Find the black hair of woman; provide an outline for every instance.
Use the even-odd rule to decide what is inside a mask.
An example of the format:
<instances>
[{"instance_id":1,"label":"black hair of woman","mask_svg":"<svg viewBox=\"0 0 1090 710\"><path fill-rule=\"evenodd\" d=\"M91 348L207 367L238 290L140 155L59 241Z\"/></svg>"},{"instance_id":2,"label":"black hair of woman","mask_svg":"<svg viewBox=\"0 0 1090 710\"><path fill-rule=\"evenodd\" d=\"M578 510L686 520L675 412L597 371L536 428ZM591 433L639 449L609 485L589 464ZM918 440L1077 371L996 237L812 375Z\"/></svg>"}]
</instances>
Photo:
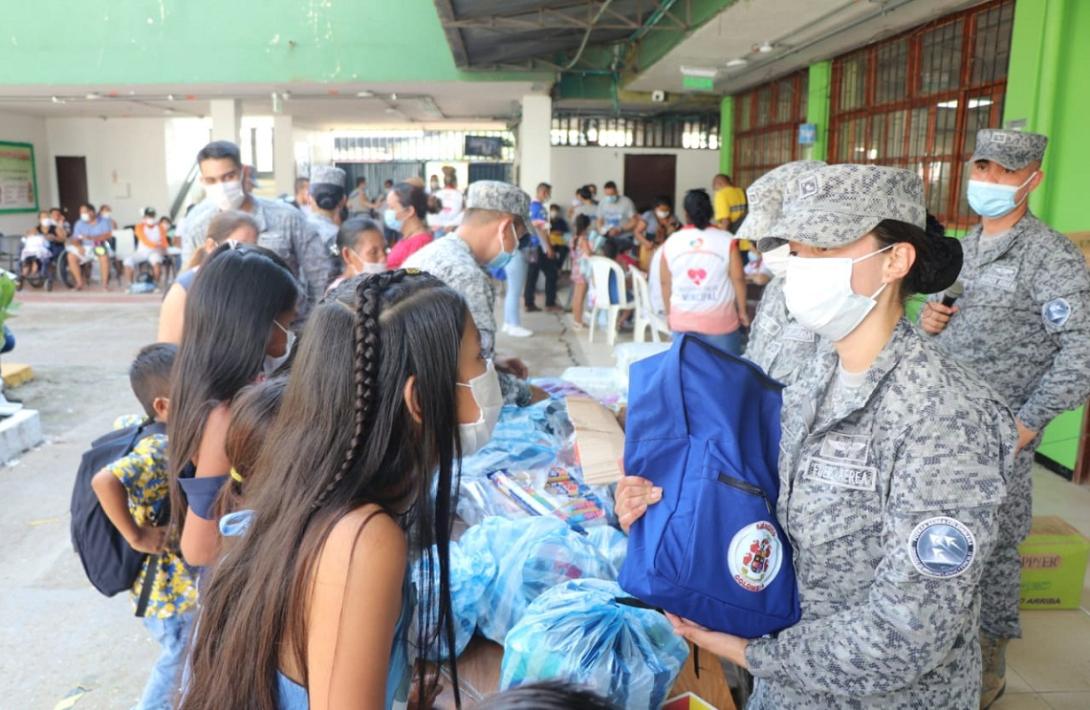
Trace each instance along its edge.
<instances>
[{"instance_id":1,"label":"black hair of woman","mask_svg":"<svg viewBox=\"0 0 1090 710\"><path fill-rule=\"evenodd\" d=\"M339 229L336 239L337 254L339 254L346 248L354 250L359 242L360 235L366 232L375 232L381 235L384 231L381 225L373 219L366 217L353 217L343 223Z\"/></svg>"},{"instance_id":2,"label":"black hair of woman","mask_svg":"<svg viewBox=\"0 0 1090 710\"><path fill-rule=\"evenodd\" d=\"M694 189L688 191L685 196L683 206L689 223L702 230L711 225L714 212L710 197L705 189Z\"/></svg>"},{"instance_id":3,"label":"black hair of woman","mask_svg":"<svg viewBox=\"0 0 1090 710\"><path fill-rule=\"evenodd\" d=\"M261 247L226 243L217 248L205 261L186 299L184 328L178 353L171 392L171 415L168 423L171 514L171 528L178 535L183 527L187 506L178 482L181 472L196 456L209 415L218 405L228 403L260 374L276 317L295 309L300 296L298 283L284 261L274 253Z\"/></svg>"},{"instance_id":4,"label":"black hair of woman","mask_svg":"<svg viewBox=\"0 0 1090 710\"><path fill-rule=\"evenodd\" d=\"M883 247L901 243L909 243L915 250L915 259L913 265L902 281L900 297L903 299L915 294L930 294L942 291L954 283L961 271L963 263L962 243L956 238L943 236L945 232L937 220L928 219L928 229L924 230L913 224L887 219L879 223L872 232Z\"/></svg>"},{"instance_id":5,"label":"black hair of woman","mask_svg":"<svg viewBox=\"0 0 1090 710\"><path fill-rule=\"evenodd\" d=\"M559 681L547 681L538 683L522 685L488 697L475 706L475 710L619 710L614 704L590 690Z\"/></svg>"},{"instance_id":6,"label":"black hair of woman","mask_svg":"<svg viewBox=\"0 0 1090 710\"><path fill-rule=\"evenodd\" d=\"M428 195L422 187L406 182L398 182L390 189L397 197L399 203L405 208L412 208L417 218L423 222L426 220L427 214L433 213L429 207L428 200Z\"/></svg>"},{"instance_id":7,"label":"black hair of woman","mask_svg":"<svg viewBox=\"0 0 1090 710\"><path fill-rule=\"evenodd\" d=\"M585 234L590 230L591 220L586 214L581 214L576 216L574 224L576 234Z\"/></svg>"},{"instance_id":8,"label":"black hair of woman","mask_svg":"<svg viewBox=\"0 0 1090 710\"><path fill-rule=\"evenodd\" d=\"M185 710L237 707L275 708L281 651L291 653L307 687L305 603L316 563L332 529L346 514L372 503L396 519L407 535L410 559L420 556L428 570L438 570L438 594L432 577L417 590L417 649L454 648L450 590L449 547L458 483L456 463L461 457L456 395L460 347L470 317L463 298L427 273L401 271L356 277L340 285L315 308L308 320L281 407L292 416L279 416L257 463L263 482L245 503L256 512L247 534L227 549L202 597L202 613L193 645L191 681L181 707ZM409 379L419 419L415 418L406 401ZM458 704L456 665L450 666ZM427 684L422 663L416 681ZM225 663L225 659L246 658L246 663ZM430 619L438 607L437 623ZM424 658L442 654L422 652Z\"/></svg>"},{"instance_id":9,"label":"black hair of woman","mask_svg":"<svg viewBox=\"0 0 1090 710\"><path fill-rule=\"evenodd\" d=\"M346 193L344 187L325 183L319 184L312 184L309 190L311 198L319 209L326 211L332 211L338 208L346 197Z\"/></svg>"},{"instance_id":10,"label":"black hair of woman","mask_svg":"<svg viewBox=\"0 0 1090 710\"><path fill-rule=\"evenodd\" d=\"M230 424L226 433L225 452L232 466L229 479L221 489L215 508L216 519L241 509L244 492L255 490L255 475L258 470L257 461L278 414L287 382L285 377L274 378L246 386L232 402L230 413Z\"/></svg>"}]
</instances>

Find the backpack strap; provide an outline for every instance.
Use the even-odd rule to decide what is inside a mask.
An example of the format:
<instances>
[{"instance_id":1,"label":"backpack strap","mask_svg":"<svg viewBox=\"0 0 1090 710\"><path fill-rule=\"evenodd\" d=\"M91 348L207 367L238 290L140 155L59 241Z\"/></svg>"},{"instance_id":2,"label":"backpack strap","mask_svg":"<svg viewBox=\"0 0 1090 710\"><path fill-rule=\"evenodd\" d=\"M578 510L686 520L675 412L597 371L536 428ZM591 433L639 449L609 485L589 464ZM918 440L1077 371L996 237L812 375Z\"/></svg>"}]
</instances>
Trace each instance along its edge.
<instances>
[{"instance_id":1,"label":"backpack strap","mask_svg":"<svg viewBox=\"0 0 1090 710\"><path fill-rule=\"evenodd\" d=\"M145 616L151 593L159 569L160 559L160 555L149 555L147 558L147 566L145 571L145 575L137 605L135 616L142 619Z\"/></svg>"}]
</instances>

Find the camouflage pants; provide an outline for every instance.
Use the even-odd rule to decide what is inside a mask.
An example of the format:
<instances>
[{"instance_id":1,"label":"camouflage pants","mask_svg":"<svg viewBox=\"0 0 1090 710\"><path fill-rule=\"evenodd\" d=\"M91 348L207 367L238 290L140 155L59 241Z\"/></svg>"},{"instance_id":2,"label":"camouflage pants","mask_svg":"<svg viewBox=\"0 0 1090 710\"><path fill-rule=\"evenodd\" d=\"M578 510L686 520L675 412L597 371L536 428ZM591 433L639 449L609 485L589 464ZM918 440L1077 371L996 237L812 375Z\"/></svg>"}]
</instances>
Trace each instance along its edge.
<instances>
[{"instance_id":1,"label":"camouflage pants","mask_svg":"<svg viewBox=\"0 0 1090 710\"><path fill-rule=\"evenodd\" d=\"M1000 638L1021 638L1019 616L1021 564L1018 546L1028 535L1031 523L1032 497L1031 470L1039 438L1016 455L1012 480L1007 482L1008 496L998 510L998 531L996 545L981 578L981 606L980 623L982 630Z\"/></svg>"}]
</instances>

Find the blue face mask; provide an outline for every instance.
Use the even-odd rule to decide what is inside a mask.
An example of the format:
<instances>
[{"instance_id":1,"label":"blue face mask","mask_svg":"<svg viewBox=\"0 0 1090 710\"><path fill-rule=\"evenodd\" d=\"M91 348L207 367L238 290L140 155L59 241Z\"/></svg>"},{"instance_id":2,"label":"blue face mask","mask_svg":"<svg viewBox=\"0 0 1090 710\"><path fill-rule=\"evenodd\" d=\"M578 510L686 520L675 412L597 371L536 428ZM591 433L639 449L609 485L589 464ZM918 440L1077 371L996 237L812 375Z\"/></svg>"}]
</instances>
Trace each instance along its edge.
<instances>
[{"instance_id":1,"label":"blue face mask","mask_svg":"<svg viewBox=\"0 0 1090 710\"><path fill-rule=\"evenodd\" d=\"M397 219L395 210L391 208L387 208L384 212L384 222L385 226L394 231L400 232L403 226L403 221Z\"/></svg>"},{"instance_id":2,"label":"blue face mask","mask_svg":"<svg viewBox=\"0 0 1090 710\"><path fill-rule=\"evenodd\" d=\"M503 238L501 233L500 242L500 252L487 264L487 269L491 271L502 269L510 262L514 255L515 250L508 252L504 249ZM518 236L513 224L511 226L512 230L515 235L516 245L517 250Z\"/></svg>"},{"instance_id":3,"label":"blue face mask","mask_svg":"<svg viewBox=\"0 0 1090 710\"><path fill-rule=\"evenodd\" d=\"M1024 196L1022 201L1016 201L1015 197L1018 191L1025 187L1036 174L1036 170L1025 182L1017 186L1004 185L975 180L970 180L968 184L967 193L968 202L973 211L983 217L992 218L998 218L1010 213L1020 205L1029 195Z\"/></svg>"}]
</instances>

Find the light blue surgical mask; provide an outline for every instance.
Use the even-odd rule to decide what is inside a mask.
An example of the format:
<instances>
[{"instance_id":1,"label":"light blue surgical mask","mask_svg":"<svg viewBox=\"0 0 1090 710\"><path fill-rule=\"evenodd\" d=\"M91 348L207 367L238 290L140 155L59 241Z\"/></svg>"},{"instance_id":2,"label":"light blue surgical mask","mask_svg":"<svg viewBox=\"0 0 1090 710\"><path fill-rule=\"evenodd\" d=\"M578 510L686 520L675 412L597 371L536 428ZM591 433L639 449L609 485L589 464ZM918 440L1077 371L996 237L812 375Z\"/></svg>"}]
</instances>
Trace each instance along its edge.
<instances>
[{"instance_id":1,"label":"light blue surgical mask","mask_svg":"<svg viewBox=\"0 0 1090 710\"><path fill-rule=\"evenodd\" d=\"M604 201L608 204L612 204L617 202L620 196L617 195L605 195Z\"/></svg>"},{"instance_id":2,"label":"light blue surgical mask","mask_svg":"<svg viewBox=\"0 0 1090 710\"><path fill-rule=\"evenodd\" d=\"M502 232L500 239L500 252L488 263L487 268L492 271L498 270L504 268L511 260L514 256L515 251L518 247L518 235L512 222L511 227L512 231L515 236L516 246L509 252L504 249L503 238Z\"/></svg>"},{"instance_id":3,"label":"light blue surgical mask","mask_svg":"<svg viewBox=\"0 0 1090 710\"><path fill-rule=\"evenodd\" d=\"M391 208L387 208L384 212L384 222L385 226L394 231L401 232L403 225L403 220L397 219L395 210Z\"/></svg>"},{"instance_id":4,"label":"light blue surgical mask","mask_svg":"<svg viewBox=\"0 0 1090 710\"><path fill-rule=\"evenodd\" d=\"M975 180L970 180L968 184L967 193L968 202L973 211L983 217L992 218L998 218L1010 213L1015 209L1028 197L1028 193L1019 201L1015 201L1016 194L1030 182L1038 172L1034 171L1021 185L1015 186L1005 185Z\"/></svg>"}]
</instances>

